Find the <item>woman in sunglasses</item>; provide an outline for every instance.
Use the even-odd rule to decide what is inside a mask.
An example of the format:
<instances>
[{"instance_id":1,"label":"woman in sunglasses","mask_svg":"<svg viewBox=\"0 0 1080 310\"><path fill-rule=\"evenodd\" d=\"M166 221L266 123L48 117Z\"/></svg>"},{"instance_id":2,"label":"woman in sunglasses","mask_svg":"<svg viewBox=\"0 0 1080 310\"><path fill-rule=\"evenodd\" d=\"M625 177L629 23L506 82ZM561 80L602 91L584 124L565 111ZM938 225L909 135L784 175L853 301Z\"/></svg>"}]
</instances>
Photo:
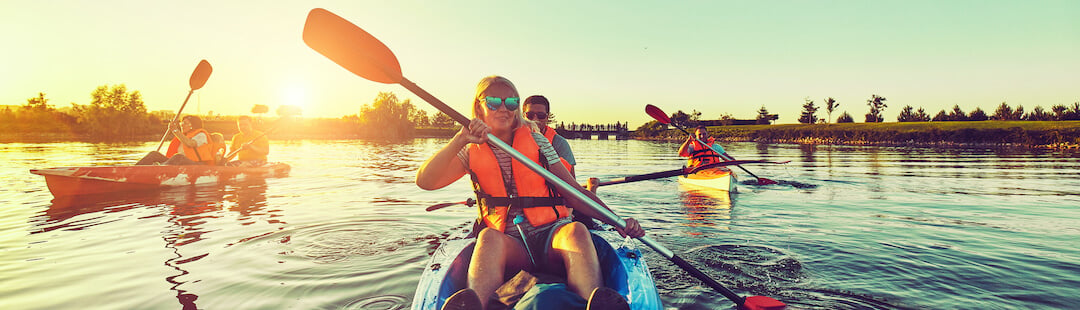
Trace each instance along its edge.
<instances>
[{"instance_id":1,"label":"woman in sunglasses","mask_svg":"<svg viewBox=\"0 0 1080 310\"><path fill-rule=\"evenodd\" d=\"M568 206L594 217L600 216L568 193L559 193L557 188L551 187L538 175L497 148L490 147L486 142L490 133L571 185L598 203L603 204L595 195L581 188L560 160L550 142L539 133L535 125L522 117L518 92L512 82L502 76L489 76L480 81L473 102L473 119L456 134L450 142L425 162L418 171L416 182L419 187L428 190L443 188L469 173L477 197L481 228L469 267L467 288L456 293L447 300L443 307L471 308L479 304L486 307L495 290L502 284L507 274L515 274L520 270L566 275L568 289L588 301L594 295L602 296L597 300L610 300L611 294L619 294L608 288L602 288L601 272L596 252L589 232L583 224L571 221ZM619 231L634 238L645 234L635 219L626 218L626 231Z\"/></svg>"}]
</instances>

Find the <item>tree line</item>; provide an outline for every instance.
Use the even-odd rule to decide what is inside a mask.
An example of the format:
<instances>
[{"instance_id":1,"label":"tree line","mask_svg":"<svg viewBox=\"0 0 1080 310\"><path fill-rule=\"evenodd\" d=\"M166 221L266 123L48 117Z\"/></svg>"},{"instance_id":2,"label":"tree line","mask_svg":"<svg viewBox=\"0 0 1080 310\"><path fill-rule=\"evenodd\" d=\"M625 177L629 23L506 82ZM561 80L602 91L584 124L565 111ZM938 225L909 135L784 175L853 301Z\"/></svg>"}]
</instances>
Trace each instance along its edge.
<instances>
[{"instance_id":1,"label":"tree line","mask_svg":"<svg viewBox=\"0 0 1080 310\"><path fill-rule=\"evenodd\" d=\"M161 132L160 127L162 120L158 117L147 112L145 104L139 91L129 91L124 84L112 85L105 84L92 91L90 103L85 105L72 103L69 109L59 109L49 103L50 100L44 92L39 92L37 96L27 99L26 103L14 109L6 107L0 111L0 131L7 133L32 133L57 134L99 140L120 140L146 136Z\"/></svg>"},{"instance_id":2,"label":"tree line","mask_svg":"<svg viewBox=\"0 0 1080 310\"><path fill-rule=\"evenodd\" d=\"M1032 111L1025 113L1023 105L1018 105L1015 109L1009 106L1006 102L1002 102L991 115L977 107L970 112L966 113L956 104L949 112L943 109L932 117L920 106L917 110L908 104L904 107L897 118L897 122L980 121L994 120L1003 121L1053 121L1080 120L1080 102L1076 102L1071 106L1060 104L1052 106L1049 111L1040 106L1036 106ZM833 97L825 98L825 107L829 116L824 119L818 119L816 113L819 109L810 98L805 98L802 111L798 121L805 124L828 123L832 113L839 105ZM874 94L866 101L870 111L865 115L865 123L884 122L882 114L887 105L885 97ZM845 111L836 119L836 123L853 123L854 119Z\"/></svg>"}]
</instances>

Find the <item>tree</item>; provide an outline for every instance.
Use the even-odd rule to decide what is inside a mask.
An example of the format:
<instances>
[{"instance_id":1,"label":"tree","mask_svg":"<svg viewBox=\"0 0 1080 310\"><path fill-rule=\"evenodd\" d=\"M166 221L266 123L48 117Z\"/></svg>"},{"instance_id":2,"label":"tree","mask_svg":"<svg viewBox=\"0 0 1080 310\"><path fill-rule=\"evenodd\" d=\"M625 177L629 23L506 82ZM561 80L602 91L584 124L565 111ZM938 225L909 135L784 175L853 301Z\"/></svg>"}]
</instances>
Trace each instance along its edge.
<instances>
[{"instance_id":1,"label":"tree","mask_svg":"<svg viewBox=\"0 0 1080 310\"><path fill-rule=\"evenodd\" d=\"M958 105L954 105L953 109L952 110L948 115L947 120L952 121L966 121L967 117L966 113L962 111L960 107Z\"/></svg>"},{"instance_id":2,"label":"tree","mask_svg":"<svg viewBox=\"0 0 1080 310\"><path fill-rule=\"evenodd\" d=\"M43 92L39 92L38 97L27 98L27 103L24 107L24 111L31 112L48 112L54 110L51 106L46 103L50 100L45 98L45 94Z\"/></svg>"},{"instance_id":3,"label":"tree","mask_svg":"<svg viewBox=\"0 0 1080 310\"><path fill-rule=\"evenodd\" d=\"M764 105L759 109L755 124L764 124L766 125L771 124L772 121L778 119L778 114L770 114L767 110Z\"/></svg>"},{"instance_id":4,"label":"tree","mask_svg":"<svg viewBox=\"0 0 1080 310\"><path fill-rule=\"evenodd\" d=\"M731 114L727 113L721 115L719 119L722 126L728 126L732 125L735 119L734 118Z\"/></svg>"},{"instance_id":5,"label":"tree","mask_svg":"<svg viewBox=\"0 0 1080 310\"><path fill-rule=\"evenodd\" d=\"M836 108L840 105L836 102L834 98L830 97L829 97L825 99L826 106L825 104L825 106L827 114L826 122L831 119L831 115Z\"/></svg>"},{"instance_id":6,"label":"tree","mask_svg":"<svg viewBox=\"0 0 1080 310\"><path fill-rule=\"evenodd\" d=\"M994 115L990 118L993 120L1000 120L998 121L1010 120L1013 114L1013 110L1006 102L1002 102L996 109Z\"/></svg>"},{"instance_id":7,"label":"tree","mask_svg":"<svg viewBox=\"0 0 1080 310\"><path fill-rule=\"evenodd\" d=\"M898 116L897 121L900 122L913 122L917 121L913 106L907 105L903 109Z\"/></svg>"},{"instance_id":8,"label":"tree","mask_svg":"<svg viewBox=\"0 0 1080 310\"><path fill-rule=\"evenodd\" d=\"M426 110L419 109L415 109L410 116L410 120L418 127L426 127L430 126L431 122Z\"/></svg>"},{"instance_id":9,"label":"tree","mask_svg":"<svg viewBox=\"0 0 1080 310\"><path fill-rule=\"evenodd\" d=\"M886 98L873 93L871 98L867 100L867 104L870 108L869 114L868 112L865 117L865 121L869 123L872 122L883 122L882 114L887 105L885 104Z\"/></svg>"},{"instance_id":10,"label":"tree","mask_svg":"<svg viewBox=\"0 0 1080 310\"><path fill-rule=\"evenodd\" d=\"M91 101L89 105L73 107L77 120L84 127L84 131L94 138L99 139L133 138L140 135L155 132L159 129L160 123L155 124L154 119L149 116L139 91L128 92L126 85L122 84L110 86L106 84L95 89L91 94Z\"/></svg>"},{"instance_id":11,"label":"tree","mask_svg":"<svg viewBox=\"0 0 1080 310\"><path fill-rule=\"evenodd\" d=\"M948 115L944 109L938 112L931 120L935 122L944 121L949 121L949 119Z\"/></svg>"},{"instance_id":12,"label":"tree","mask_svg":"<svg viewBox=\"0 0 1080 310\"><path fill-rule=\"evenodd\" d=\"M431 126L437 128L453 128L456 123L453 119L446 114L440 111L431 119Z\"/></svg>"},{"instance_id":13,"label":"tree","mask_svg":"<svg viewBox=\"0 0 1080 310\"><path fill-rule=\"evenodd\" d=\"M672 123L680 125L685 127L689 127L694 126L696 122L700 119L701 113L695 110L693 110L691 114L688 114L679 109L678 111L671 115L670 120L671 118Z\"/></svg>"},{"instance_id":14,"label":"tree","mask_svg":"<svg viewBox=\"0 0 1080 310\"><path fill-rule=\"evenodd\" d=\"M838 118L836 122L839 123L853 123L854 121L852 116L845 111Z\"/></svg>"},{"instance_id":15,"label":"tree","mask_svg":"<svg viewBox=\"0 0 1080 310\"><path fill-rule=\"evenodd\" d=\"M269 107L266 105L260 104L256 104L251 108L251 113L260 115L261 118L261 115L269 112Z\"/></svg>"},{"instance_id":16,"label":"tree","mask_svg":"<svg viewBox=\"0 0 1080 310\"><path fill-rule=\"evenodd\" d=\"M375 138L394 140L411 138L416 126L410 118L415 108L408 99L401 101L392 92L379 92L371 105L363 105L358 115L360 124L360 131L363 136Z\"/></svg>"},{"instance_id":17,"label":"tree","mask_svg":"<svg viewBox=\"0 0 1080 310\"><path fill-rule=\"evenodd\" d=\"M1052 106L1051 110L1054 116L1054 120L1059 120L1057 121L1065 120L1065 115L1068 110L1068 109L1065 105L1061 104L1057 104L1057 105Z\"/></svg>"},{"instance_id":18,"label":"tree","mask_svg":"<svg viewBox=\"0 0 1080 310\"><path fill-rule=\"evenodd\" d=\"M985 121L989 119L989 116L980 108L976 107L975 110L971 111L968 116L966 120L973 121Z\"/></svg>"},{"instance_id":19,"label":"tree","mask_svg":"<svg viewBox=\"0 0 1080 310\"><path fill-rule=\"evenodd\" d=\"M1033 110L1024 117L1025 120L1032 121L1048 121L1053 119L1053 115L1049 112L1045 111L1041 106L1036 106Z\"/></svg>"},{"instance_id":20,"label":"tree","mask_svg":"<svg viewBox=\"0 0 1080 310\"><path fill-rule=\"evenodd\" d=\"M810 100L808 97L804 99L805 102L803 106L803 110L799 120L800 123L813 124L817 122L816 116L814 115L818 109L814 104L814 100Z\"/></svg>"},{"instance_id":21,"label":"tree","mask_svg":"<svg viewBox=\"0 0 1080 310\"><path fill-rule=\"evenodd\" d=\"M927 122L931 121L931 118L925 111L921 106L917 111L915 115L916 121L923 122Z\"/></svg>"},{"instance_id":22,"label":"tree","mask_svg":"<svg viewBox=\"0 0 1080 310\"><path fill-rule=\"evenodd\" d=\"M652 137L657 135L667 129L667 125L661 123L655 120L647 122L640 126L635 130L635 135L641 137Z\"/></svg>"}]
</instances>

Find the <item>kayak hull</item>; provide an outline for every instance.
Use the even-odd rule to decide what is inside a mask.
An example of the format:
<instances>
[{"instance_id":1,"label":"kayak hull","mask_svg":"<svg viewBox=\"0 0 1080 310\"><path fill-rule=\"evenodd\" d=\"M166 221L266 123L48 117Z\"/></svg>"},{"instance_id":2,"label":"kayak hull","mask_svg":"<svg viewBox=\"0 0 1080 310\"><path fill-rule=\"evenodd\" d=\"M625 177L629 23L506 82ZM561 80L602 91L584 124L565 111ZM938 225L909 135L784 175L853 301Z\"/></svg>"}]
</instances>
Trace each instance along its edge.
<instances>
[{"instance_id":1,"label":"kayak hull","mask_svg":"<svg viewBox=\"0 0 1080 310\"><path fill-rule=\"evenodd\" d=\"M61 167L41 169L31 169L30 172L45 177L47 185L54 197L60 197L130 191L148 190L168 187L217 184L235 180L286 176L291 169L289 165L282 163L267 163L266 165L255 167L208 166L200 165L157 165L123 166L67 167Z\"/></svg>"},{"instance_id":2,"label":"kayak hull","mask_svg":"<svg viewBox=\"0 0 1080 310\"><path fill-rule=\"evenodd\" d=\"M606 241L604 235L616 241L620 238L617 233L608 231L592 231L593 240L600 258L605 285L617 291L627 299L632 309L663 309L661 301L654 281L642 254L639 250L621 246L616 248ZM467 276L469 264L475 244L475 238L469 237L466 231L457 236L451 237L440 246L432 255L421 276L412 304L412 310L439 310L449 296L467 286Z\"/></svg>"},{"instance_id":3,"label":"kayak hull","mask_svg":"<svg viewBox=\"0 0 1080 310\"><path fill-rule=\"evenodd\" d=\"M733 171L725 167L719 167L702 170L686 176L679 176L678 180L681 183L731 192L737 192L737 178Z\"/></svg>"}]
</instances>

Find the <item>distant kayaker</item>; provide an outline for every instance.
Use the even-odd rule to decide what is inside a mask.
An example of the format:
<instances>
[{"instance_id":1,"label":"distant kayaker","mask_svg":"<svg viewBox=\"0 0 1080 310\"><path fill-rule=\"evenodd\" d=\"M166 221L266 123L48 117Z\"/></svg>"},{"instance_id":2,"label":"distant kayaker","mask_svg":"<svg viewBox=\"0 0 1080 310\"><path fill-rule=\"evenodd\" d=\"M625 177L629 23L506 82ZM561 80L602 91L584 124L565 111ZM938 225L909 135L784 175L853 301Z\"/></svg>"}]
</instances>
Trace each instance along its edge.
<instances>
[{"instance_id":1,"label":"distant kayaker","mask_svg":"<svg viewBox=\"0 0 1080 310\"><path fill-rule=\"evenodd\" d=\"M247 116L240 116L237 120L237 127L240 132L233 136L231 141L230 152L235 152L239 149L237 160L228 164L231 166L244 166L249 167L256 166L260 166L266 163L268 154L270 150L269 141L267 137L260 131L254 129L252 117Z\"/></svg>"},{"instance_id":2,"label":"distant kayaker","mask_svg":"<svg viewBox=\"0 0 1080 310\"><path fill-rule=\"evenodd\" d=\"M685 142L680 147L678 151L680 157L689 157L686 167L694 167L721 162L721 154L727 154L721 146L715 143L715 138L710 137L706 126L700 125L696 127L695 136L689 136ZM709 145L703 145L696 140L701 140Z\"/></svg>"},{"instance_id":3,"label":"distant kayaker","mask_svg":"<svg viewBox=\"0 0 1080 310\"><path fill-rule=\"evenodd\" d=\"M579 186L561 161L548 139L541 135L533 123L525 120L519 111L519 94L510 80L499 76L491 76L480 80L473 103L473 119L456 134L449 143L426 161L418 171L416 184L426 190L440 189L454 183L468 172L477 196L481 228L469 267L467 288L456 293L444 303L444 309L463 309L471 307L485 308L494 292L502 283L506 274L516 274L518 270L555 272L566 276L569 289L585 299L610 301L613 295L625 305L625 301L614 290L602 287L600 264L589 232L583 224L571 221L567 206L595 217L602 218L574 195L560 192L563 198L556 197L557 188L551 187L543 178L502 151L487 144L487 134L492 134L600 204L599 198ZM625 233L635 238L645 233L636 220L627 217ZM519 226L513 224L517 215L525 218Z\"/></svg>"}]
</instances>

